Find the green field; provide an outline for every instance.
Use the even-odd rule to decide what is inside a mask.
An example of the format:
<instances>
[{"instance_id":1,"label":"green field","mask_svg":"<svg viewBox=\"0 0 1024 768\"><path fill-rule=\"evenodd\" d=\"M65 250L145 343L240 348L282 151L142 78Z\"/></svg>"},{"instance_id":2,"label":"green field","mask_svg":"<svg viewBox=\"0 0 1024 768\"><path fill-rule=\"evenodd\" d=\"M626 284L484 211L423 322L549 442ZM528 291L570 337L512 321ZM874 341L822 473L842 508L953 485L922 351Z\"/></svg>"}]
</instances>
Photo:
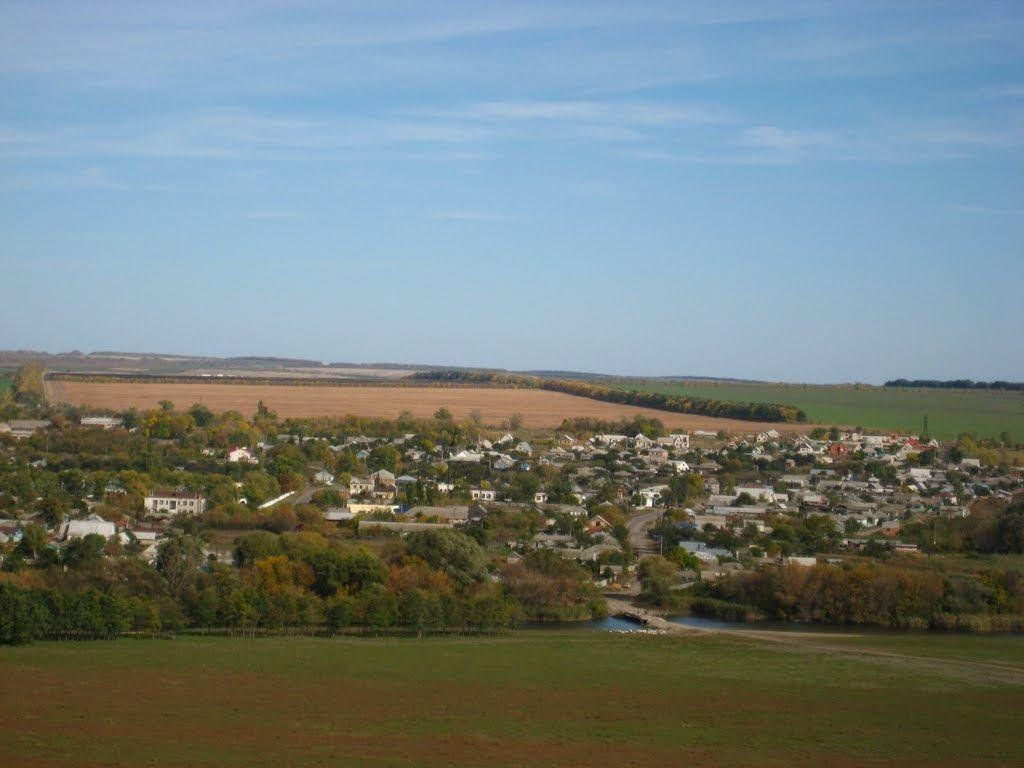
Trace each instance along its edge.
<instances>
[{"instance_id":1,"label":"green field","mask_svg":"<svg viewBox=\"0 0 1024 768\"><path fill-rule=\"evenodd\" d=\"M0 394L2 394L6 391L9 390L12 384L12 378L8 375L0 372Z\"/></svg>"},{"instance_id":2,"label":"green field","mask_svg":"<svg viewBox=\"0 0 1024 768\"><path fill-rule=\"evenodd\" d=\"M962 432L973 432L982 437L997 437L1004 431L1009 431L1014 440L1024 440L1024 393L1000 391L800 385L761 383L673 382L658 381L625 382L606 382L624 389L637 389L677 395L683 394L728 401L751 402L769 402L799 407L806 412L811 422L920 433L924 417L928 415L930 435L943 439L952 439Z\"/></svg>"},{"instance_id":3,"label":"green field","mask_svg":"<svg viewBox=\"0 0 1024 768\"><path fill-rule=\"evenodd\" d=\"M914 636L908 641L887 636L842 641L823 635L808 641L762 642L716 636L664 637L586 633L523 632L498 638L430 639L194 638L47 644L0 649L0 766L113 765L188 766L615 766L1007 765L1021 763L1020 714L1024 709L1024 641L1020 638Z\"/></svg>"}]
</instances>

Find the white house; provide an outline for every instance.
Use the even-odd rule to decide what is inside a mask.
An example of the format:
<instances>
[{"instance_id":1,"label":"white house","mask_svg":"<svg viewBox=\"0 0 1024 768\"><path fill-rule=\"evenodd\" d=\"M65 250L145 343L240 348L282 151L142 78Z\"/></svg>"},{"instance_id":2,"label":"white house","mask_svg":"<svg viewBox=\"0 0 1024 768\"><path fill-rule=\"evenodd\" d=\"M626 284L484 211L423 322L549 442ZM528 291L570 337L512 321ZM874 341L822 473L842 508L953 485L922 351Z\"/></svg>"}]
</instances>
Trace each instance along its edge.
<instances>
[{"instance_id":1,"label":"white house","mask_svg":"<svg viewBox=\"0 0 1024 768\"><path fill-rule=\"evenodd\" d=\"M118 417L102 416L87 416L80 419L81 426L86 427L99 427L105 429L111 429L123 426L123 419Z\"/></svg>"},{"instance_id":2,"label":"white house","mask_svg":"<svg viewBox=\"0 0 1024 768\"><path fill-rule=\"evenodd\" d=\"M672 433L667 436L658 438L657 441L661 446L675 450L688 450L690 446L690 439L689 434L683 433Z\"/></svg>"},{"instance_id":3,"label":"white house","mask_svg":"<svg viewBox=\"0 0 1024 768\"><path fill-rule=\"evenodd\" d=\"M319 469L314 475L314 481L319 484L324 485L329 485L333 483L335 479L334 475L325 469Z\"/></svg>"},{"instance_id":4,"label":"white house","mask_svg":"<svg viewBox=\"0 0 1024 768\"><path fill-rule=\"evenodd\" d=\"M116 534L116 527L114 523L106 521L98 515L93 514L86 518L79 520L70 520L65 523L61 531L60 538L64 540L79 539L91 534L99 535L106 539Z\"/></svg>"},{"instance_id":5,"label":"white house","mask_svg":"<svg viewBox=\"0 0 1024 768\"><path fill-rule=\"evenodd\" d=\"M206 499L200 494L177 490L155 491L144 499L144 507L148 512L158 514L168 514L172 515L182 513L190 515L200 515L206 510Z\"/></svg>"},{"instance_id":6,"label":"white house","mask_svg":"<svg viewBox=\"0 0 1024 768\"><path fill-rule=\"evenodd\" d=\"M228 451L227 458L228 462L235 463L240 463L257 464L258 460L247 448L241 447L237 447Z\"/></svg>"},{"instance_id":7,"label":"white house","mask_svg":"<svg viewBox=\"0 0 1024 768\"><path fill-rule=\"evenodd\" d=\"M638 450L645 450L654 445L654 441L641 433L638 433L633 439L633 445Z\"/></svg>"},{"instance_id":8,"label":"white house","mask_svg":"<svg viewBox=\"0 0 1024 768\"><path fill-rule=\"evenodd\" d=\"M471 498L476 501L496 501L496 492L492 489L487 489L475 488L470 491Z\"/></svg>"}]
</instances>

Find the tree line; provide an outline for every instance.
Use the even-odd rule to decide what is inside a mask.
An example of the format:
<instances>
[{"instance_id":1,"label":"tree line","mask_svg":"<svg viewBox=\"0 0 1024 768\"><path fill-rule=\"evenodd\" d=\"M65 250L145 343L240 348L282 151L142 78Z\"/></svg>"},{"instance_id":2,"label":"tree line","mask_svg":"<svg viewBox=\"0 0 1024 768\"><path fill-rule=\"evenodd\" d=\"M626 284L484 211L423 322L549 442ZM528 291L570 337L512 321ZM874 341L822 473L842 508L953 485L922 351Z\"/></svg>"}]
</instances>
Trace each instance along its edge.
<instances>
[{"instance_id":1,"label":"tree line","mask_svg":"<svg viewBox=\"0 0 1024 768\"><path fill-rule=\"evenodd\" d=\"M583 619L604 615L604 602L581 567L550 552L531 553L518 562L494 566L474 537L449 529L418 532L388 543L381 555L310 532L282 534L259 531L238 538L231 564L207 560L200 538L178 532L160 544L153 567L124 553L115 554L103 538L92 533L58 553L36 540L22 539L20 558L10 558L0 578L0 644L24 643L37 639L108 639L129 631L144 634L185 630L243 632L305 631L333 633L354 628L373 631L398 630L412 632L496 630L527 620Z\"/></svg>"},{"instance_id":2,"label":"tree line","mask_svg":"<svg viewBox=\"0 0 1024 768\"><path fill-rule=\"evenodd\" d=\"M811 567L783 566L730 576L698 587L697 597L712 600L692 606L719 615L741 615L741 608L774 620L837 624L871 625L901 629L954 629L980 631L1024 631L1024 578L1019 571L988 571L976 576L882 563L845 563L841 566L819 565Z\"/></svg>"},{"instance_id":3,"label":"tree line","mask_svg":"<svg viewBox=\"0 0 1024 768\"><path fill-rule=\"evenodd\" d=\"M1011 382L999 380L989 382L966 379L948 380L926 380L918 379L910 380L901 378L884 382L884 387L923 388L960 389L1002 390L1013 391L1024 391L1024 382Z\"/></svg>"},{"instance_id":4,"label":"tree line","mask_svg":"<svg viewBox=\"0 0 1024 768\"><path fill-rule=\"evenodd\" d=\"M447 370L417 372L408 376L406 380L428 382L444 382L452 384L469 384L543 389L601 401L642 407L671 412L743 420L790 423L807 421L806 412L793 406L770 403L742 403L682 395L677 396L661 393L613 388L579 380L554 379L512 374L474 371Z\"/></svg>"}]
</instances>

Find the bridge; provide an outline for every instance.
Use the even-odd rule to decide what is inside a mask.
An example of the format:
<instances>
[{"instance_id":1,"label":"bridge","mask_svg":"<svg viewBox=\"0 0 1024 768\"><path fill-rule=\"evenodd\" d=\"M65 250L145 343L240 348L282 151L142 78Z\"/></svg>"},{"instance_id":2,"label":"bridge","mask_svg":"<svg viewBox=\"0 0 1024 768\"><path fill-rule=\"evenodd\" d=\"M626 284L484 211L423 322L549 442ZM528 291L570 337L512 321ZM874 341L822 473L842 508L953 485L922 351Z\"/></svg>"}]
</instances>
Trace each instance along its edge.
<instances>
[{"instance_id":1,"label":"bridge","mask_svg":"<svg viewBox=\"0 0 1024 768\"><path fill-rule=\"evenodd\" d=\"M607 597L606 602L611 615L628 619L636 622L648 628L672 634L690 634L694 632L713 631L694 627L686 627L676 624L653 612L617 598Z\"/></svg>"}]
</instances>

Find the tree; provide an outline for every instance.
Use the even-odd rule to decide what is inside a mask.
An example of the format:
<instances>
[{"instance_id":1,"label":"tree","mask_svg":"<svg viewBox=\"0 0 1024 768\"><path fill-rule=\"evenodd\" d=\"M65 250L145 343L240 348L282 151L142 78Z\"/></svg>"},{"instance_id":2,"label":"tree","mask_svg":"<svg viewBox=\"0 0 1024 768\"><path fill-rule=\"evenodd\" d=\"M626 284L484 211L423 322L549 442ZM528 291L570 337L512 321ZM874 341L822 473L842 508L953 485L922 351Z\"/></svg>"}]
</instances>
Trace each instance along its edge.
<instances>
[{"instance_id":1,"label":"tree","mask_svg":"<svg viewBox=\"0 0 1024 768\"><path fill-rule=\"evenodd\" d=\"M327 601L325 611L325 619L328 629L333 633L340 629L357 624L359 620L359 607L355 598L346 594L339 594Z\"/></svg>"},{"instance_id":2,"label":"tree","mask_svg":"<svg viewBox=\"0 0 1024 768\"><path fill-rule=\"evenodd\" d=\"M30 362L21 366L16 373L12 385L12 391L16 400L26 405L33 406L40 406L45 400L43 381L43 366L37 362Z\"/></svg>"},{"instance_id":3,"label":"tree","mask_svg":"<svg viewBox=\"0 0 1024 768\"><path fill-rule=\"evenodd\" d=\"M329 549L312 554L307 561L313 572L312 589L323 597L332 597L342 589L354 594L362 590L368 585L383 583L387 577L387 570L383 562L373 554L361 548L347 550Z\"/></svg>"},{"instance_id":4,"label":"tree","mask_svg":"<svg viewBox=\"0 0 1024 768\"><path fill-rule=\"evenodd\" d=\"M214 420L214 414L208 407L200 403L194 403L188 411L188 413L193 419L196 425L201 428L209 426Z\"/></svg>"},{"instance_id":5,"label":"tree","mask_svg":"<svg viewBox=\"0 0 1024 768\"><path fill-rule=\"evenodd\" d=\"M156 568L165 578L171 593L176 597L180 597L184 589L194 577L196 572L203 562L203 552L201 542L193 536L183 535L170 537L161 542L157 551Z\"/></svg>"},{"instance_id":6,"label":"tree","mask_svg":"<svg viewBox=\"0 0 1024 768\"><path fill-rule=\"evenodd\" d=\"M77 568L84 563L100 561L103 556L103 552L107 542L105 538L98 534L88 534L84 537L71 540L65 547L62 553L61 559L69 568Z\"/></svg>"},{"instance_id":7,"label":"tree","mask_svg":"<svg viewBox=\"0 0 1024 768\"><path fill-rule=\"evenodd\" d=\"M453 421L453 414L445 407L441 407L434 412L433 417L436 421L449 422Z\"/></svg>"},{"instance_id":8,"label":"tree","mask_svg":"<svg viewBox=\"0 0 1024 768\"><path fill-rule=\"evenodd\" d=\"M17 548L26 556L32 559L36 559L47 543L47 534L46 530L43 526L36 524L29 524L22 529L22 538Z\"/></svg>"},{"instance_id":9,"label":"tree","mask_svg":"<svg viewBox=\"0 0 1024 768\"><path fill-rule=\"evenodd\" d=\"M358 599L367 625L375 629L386 629L396 624L399 617L398 603L394 594L388 590L381 584L370 584L361 591Z\"/></svg>"},{"instance_id":10,"label":"tree","mask_svg":"<svg viewBox=\"0 0 1024 768\"><path fill-rule=\"evenodd\" d=\"M37 504L37 509L41 514L44 521L51 527L57 527L62 523L69 509L69 505L66 498L62 495L55 492L47 492L40 500Z\"/></svg>"},{"instance_id":11,"label":"tree","mask_svg":"<svg viewBox=\"0 0 1024 768\"><path fill-rule=\"evenodd\" d=\"M262 503L279 495L280 487L276 479L263 471L256 470L248 472L244 475L242 491L249 505L255 507Z\"/></svg>"},{"instance_id":12,"label":"tree","mask_svg":"<svg viewBox=\"0 0 1024 768\"><path fill-rule=\"evenodd\" d=\"M44 635L47 628L49 616L38 594L17 588L10 584L0 583L0 644L24 644Z\"/></svg>"},{"instance_id":13,"label":"tree","mask_svg":"<svg viewBox=\"0 0 1024 768\"><path fill-rule=\"evenodd\" d=\"M443 529L414 532L407 537L406 546L408 554L419 557L432 567L445 573L457 584L465 587L483 580L486 576L486 557L483 549L473 538L453 530Z\"/></svg>"},{"instance_id":14,"label":"tree","mask_svg":"<svg viewBox=\"0 0 1024 768\"><path fill-rule=\"evenodd\" d=\"M672 588L675 584L678 574L678 569L675 564L661 557L652 556L643 559L640 563L638 569L638 574L641 584L643 595L652 602L658 605L665 605L670 601Z\"/></svg>"}]
</instances>

